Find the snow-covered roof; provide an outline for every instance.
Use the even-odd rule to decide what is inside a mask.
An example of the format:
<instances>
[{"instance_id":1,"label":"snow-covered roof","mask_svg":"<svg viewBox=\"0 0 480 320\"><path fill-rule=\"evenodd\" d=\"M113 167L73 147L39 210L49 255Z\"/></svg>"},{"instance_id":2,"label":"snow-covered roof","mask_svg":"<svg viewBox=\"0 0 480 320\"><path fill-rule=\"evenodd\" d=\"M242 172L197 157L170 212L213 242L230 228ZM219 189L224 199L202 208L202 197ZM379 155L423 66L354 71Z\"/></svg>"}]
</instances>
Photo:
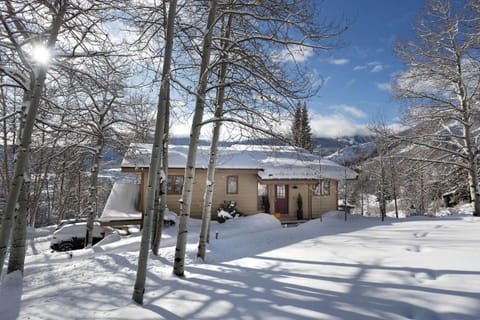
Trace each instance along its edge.
<instances>
[{"instance_id":1,"label":"snow-covered roof","mask_svg":"<svg viewBox=\"0 0 480 320\"><path fill-rule=\"evenodd\" d=\"M356 179L357 173L330 160L324 159L305 150L288 146L274 146L244 145L238 144L227 147L219 147L217 154L217 168L224 169L249 169L258 170L258 176L263 180L296 179L294 180L325 179L341 180L346 179ZM152 144L132 144L125 155L121 164L122 168L148 168L150 163ZM169 168L185 168L188 152L188 146L180 145L169 145ZM206 146L198 146L196 168L207 168L210 148Z\"/></svg>"},{"instance_id":2,"label":"snow-covered roof","mask_svg":"<svg viewBox=\"0 0 480 320\"><path fill-rule=\"evenodd\" d=\"M139 200L140 188L139 184L122 183L116 182L113 186L109 197L103 211L100 221L124 220L137 219L141 219L141 213L137 209L137 204Z\"/></svg>"}]
</instances>

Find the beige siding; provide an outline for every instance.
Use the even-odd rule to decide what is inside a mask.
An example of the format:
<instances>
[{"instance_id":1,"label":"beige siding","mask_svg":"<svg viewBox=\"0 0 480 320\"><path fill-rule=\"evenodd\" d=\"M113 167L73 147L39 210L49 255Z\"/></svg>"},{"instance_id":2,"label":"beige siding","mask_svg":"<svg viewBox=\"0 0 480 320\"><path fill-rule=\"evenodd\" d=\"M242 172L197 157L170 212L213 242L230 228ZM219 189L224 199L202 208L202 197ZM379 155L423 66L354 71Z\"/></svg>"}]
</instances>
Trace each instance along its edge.
<instances>
[{"instance_id":1,"label":"beige siding","mask_svg":"<svg viewBox=\"0 0 480 320\"><path fill-rule=\"evenodd\" d=\"M312 218L318 218L322 214L326 212L331 211L337 210L338 202L338 182L331 179L330 184L330 195L326 196L320 196L312 195L311 200L312 198Z\"/></svg>"},{"instance_id":2,"label":"beige siding","mask_svg":"<svg viewBox=\"0 0 480 320\"><path fill-rule=\"evenodd\" d=\"M289 189L289 211L288 218L293 219L297 219L298 201L298 196L301 195L302 199L303 211L303 215L302 219L308 219L308 210L309 206L308 199L308 190L309 185L305 184L290 184Z\"/></svg>"},{"instance_id":3,"label":"beige siding","mask_svg":"<svg viewBox=\"0 0 480 320\"><path fill-rule=\"evenodd\" d=\"M225 201L229 200L237 202L237 207L240 212L247 214L253 214L258 212L257 205L257 177L256 170L227 170L217 169L215 177L215 188L212 207L213 215L221 204ZM202 213L203 203L203 199L205 191L206 181L206 169L196 169L191 208L191 216L194 218L200 218ZM180 205L179 200L182 195L174 194L168 194L167 199L168 208L176 213L180 212ZM227 194L227 189L226 184L227 176L238 176L238 194ZM184 169L169 169L169 175L183 175Z\"/></svg>"},{"instance_id":4,"label":"beige siding","mask_svg":"<svg viewBox=\"0 0 480 320\"><path fill-rule=\"evenodd\" d=\"M216 183L213 199L212 210L213 217L215 217L215 212L224 201L232 200L237 202L237 206L238 210L245 214L254 214L259 212L258 205L258 179L256 170L249 170L217 169L215 181ZM322 214L329 211L337 210L338 200L338 182L331 179L330 191L330 195L326 196L319 196L313 195L312 189L314 185L311 181L272 181L262 182L268 185L268 192L270 204L270 213L275 213L275 184L285 184L289 186L289 210L288 215L283 215L281 219L297 219L297 203L298 195L301 194L303 202L303 219L308 219L317 218ZM206 169L197 169L195 174L194 191L192 198L191 211L192 218L201 218L206 181ZM167 197L167 204L170 210L180 213L180 202L181 194L169 194ZM238 176L238 194L227 194L227 187L226 182L228 176ZM142 194L140 205L144 206L148 176L148 170L131 170L139 173L142 177ZM169 175L184 176L184 169L169 169Z\"/></svg>"}]
</instances>

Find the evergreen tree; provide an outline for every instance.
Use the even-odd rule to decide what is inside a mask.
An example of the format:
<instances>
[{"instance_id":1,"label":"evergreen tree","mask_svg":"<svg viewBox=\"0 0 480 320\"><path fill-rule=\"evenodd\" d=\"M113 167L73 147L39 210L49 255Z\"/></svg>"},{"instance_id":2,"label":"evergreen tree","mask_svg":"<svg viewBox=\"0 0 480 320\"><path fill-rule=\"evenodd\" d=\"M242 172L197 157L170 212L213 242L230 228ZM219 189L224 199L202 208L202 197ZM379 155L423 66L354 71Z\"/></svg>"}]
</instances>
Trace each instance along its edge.
<instances>
[{"instance_id":1,"label":"evergreen tree","mask_svg":"<svg viewBox=\"0 0 480 320\"><path fill-rule=\"evenodd\" d=\"M292 145L295 146L301 147L302 124L302 108L300 103L298 103L296 107L293 121L291 130L292 138Z\"/></svg>"},{"instance_id":2,"label":"evergreen tree","mask_svg":"<svg viewBox=\"0 0 480 320\"><path fill-rule=\"evenodd\" d=\"M311 130L306 102L303 103L303 105L299 102L296 107L291 131L292 135L292 145L303 148L310 151L313 151L313 147Z\"/></svg>"},{"instance_id":3,"label":"evergreen tree","mask_svg":"<svg viewBox=\"0 0 480 320\"><path fill-rule=\"evenodd\" d=\"M302 137L301 146L305 149L311 151L313 151L312 135L311 130L306 102L304 102L303 105L301 112L301 139Z\"/></svg>"}]
</instances>

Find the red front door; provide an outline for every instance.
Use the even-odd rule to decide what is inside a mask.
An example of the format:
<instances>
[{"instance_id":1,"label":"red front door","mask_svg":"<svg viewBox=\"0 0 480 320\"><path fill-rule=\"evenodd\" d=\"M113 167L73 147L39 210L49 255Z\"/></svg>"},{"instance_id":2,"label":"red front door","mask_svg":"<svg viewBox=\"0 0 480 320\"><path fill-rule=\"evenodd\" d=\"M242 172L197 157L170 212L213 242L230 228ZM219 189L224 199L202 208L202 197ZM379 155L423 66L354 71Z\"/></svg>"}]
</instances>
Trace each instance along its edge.
<instances>
[{"instance_id":1,"label":"red front door","mask_svg":"<svg viewBox=\"0 0 480 320\"><path fill-rule=\"evenodd\" d=\"M275 188L275 212L283 214L288 214L289 203L288 200L288 185L283 184L281 185L276 185Z\"/></svg>"}]
</instances>

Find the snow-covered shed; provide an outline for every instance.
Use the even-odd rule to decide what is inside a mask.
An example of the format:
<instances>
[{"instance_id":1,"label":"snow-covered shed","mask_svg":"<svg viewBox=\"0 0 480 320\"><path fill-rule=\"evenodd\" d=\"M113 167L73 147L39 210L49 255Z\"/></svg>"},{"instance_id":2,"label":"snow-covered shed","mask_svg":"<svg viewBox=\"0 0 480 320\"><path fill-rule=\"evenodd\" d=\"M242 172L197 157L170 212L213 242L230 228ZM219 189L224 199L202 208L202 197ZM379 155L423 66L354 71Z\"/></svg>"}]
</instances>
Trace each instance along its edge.
<instances>
[{"instance_id":1,"label":"snow-covered shed","mask_svg":"<svg viewBox=\"0 0 480 320\"><path fill-rule=\"evenodd\" d=\"M235 201L239 211L245 214L254 214L260 212L269 212L285 219L308 219L315 218L328 211L336 210L338 201L338 181L354 179L358 176L354 171L329 160L323 159L302 149L285 146L232 145L228 147L220 147L218 151L213 202L213 208L217 209L224 201ZM168 208L179 213L184 173L189 146L179 145L170 145L169 150L168 189ZM143 211L152 148L152 144L132 144L126 153L121 165L122 172L135 173L140 176L138 210ZM190 216L197 218L201 217L209 154L209 147L200 146L197 155L194 190ZM300 201L303 209L298 211Z\"/></svg>"}]
</instances>

